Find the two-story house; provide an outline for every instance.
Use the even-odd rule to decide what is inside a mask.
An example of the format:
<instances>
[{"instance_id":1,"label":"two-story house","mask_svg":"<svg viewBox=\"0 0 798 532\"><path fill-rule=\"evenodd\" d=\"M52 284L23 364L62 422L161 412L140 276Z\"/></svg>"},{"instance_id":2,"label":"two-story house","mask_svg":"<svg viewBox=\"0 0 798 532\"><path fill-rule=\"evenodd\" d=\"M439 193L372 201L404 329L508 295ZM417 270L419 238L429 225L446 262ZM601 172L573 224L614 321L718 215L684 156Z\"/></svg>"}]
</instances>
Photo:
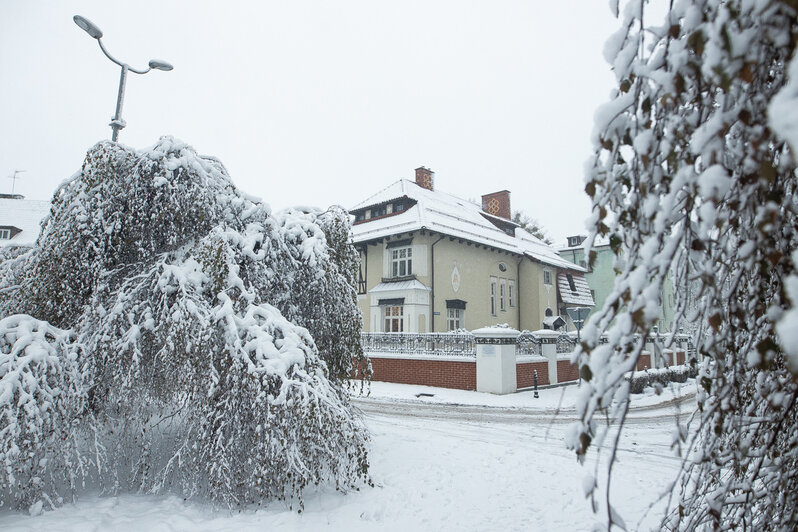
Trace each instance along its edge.
<instances>
[{"instance_id":1,"label":"two-story house","mask_svg":"<svg viewBox=\"0 0 798 532\"><path fill-rule=\"evenodd\" d=\"M596 305L594 309L601 309L614 287L615 279L617 275L614 268L615 256L606 238L597 238L592 249L596 254L593 266L584 276L593 294ZM674 330L674 296L673 285L669 276L665 282L663 292L660 296L660 313L658 329L661 332L670 332ZM586 239L584 235L568 236L566 245L559 249L559 255L569 261L584 267L588 266L583 245Z\"/></svg>"},{"instance_id":2,"label":"two-story house","mask_svg":"<svg viewBox=\"0 0 798 532\"><path fill-rule=\"evenodd\" d=\"M353 237L361 259L358 300L364 317L364 332L438 332L462 329L471 330L485 326L505 323L514 328L532 330L561 327L567 320L566 307L594 305L590 290L584 277L585 269L560 257L555 250L511 221L510 192L506 190L484 195L480 205L434 189L434 172L423 167L415 170L415 181L400 179L349 210L354 217Z\"/></svg>"}]
</instances>

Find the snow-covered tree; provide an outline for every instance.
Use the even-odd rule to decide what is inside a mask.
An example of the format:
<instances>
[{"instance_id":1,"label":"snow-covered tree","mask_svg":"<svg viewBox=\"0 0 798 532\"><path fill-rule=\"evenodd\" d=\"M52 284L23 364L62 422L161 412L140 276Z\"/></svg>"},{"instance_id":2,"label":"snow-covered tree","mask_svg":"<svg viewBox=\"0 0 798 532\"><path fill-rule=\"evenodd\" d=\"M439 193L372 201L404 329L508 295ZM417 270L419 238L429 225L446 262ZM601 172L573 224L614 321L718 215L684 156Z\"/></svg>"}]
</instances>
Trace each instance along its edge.
<instances>
[{"instance_id":1,"label":"snow-covered tree","mask_svg":"<svg viewBox=\"0 0 798 532\"><path fill-rule=\"evenodd\" d=\"M546 231L538 220L528 215L520 210L515 210L512 215L512 221L518 224L529 233L548 244L552 244L551 240L548 236Z\"/></svg>"},{"instance_id":2,"label":"snow-covered tree","mask_svg":"<svg viewBox=\"0 0 798 532\"><path fill-rule=\"evenodd\" d=\"M743 0L674 0L658 11L641 0L628 1L620 11L617 0L610 3L623 20L621 28L608 42L604 51L619 81L610 101L597 111L594 138L596 153L585 189L592 200L593 235L608 236L622 272L606 303L583 329L579 360L586 387L579 409L581 419L569 441L582 459L592 445L609 448L607 494L620 433L598 423L601 410L622 427L628 408L627 372L631 371L658 316L657 297L670 271L681 290L676 290L676 320L694 322L699 372L698 409L687 426L680 423L670 444L685 457L675 482L664 523L669 528L794 529L798 520L798 414L796 376L787 365L775 324L794 333L784 309L798 303L795 285L785 293L785 282L796 270L798 239L798 206L796 202L796 157L782 132L798 128L794 84L790 97L793 104L768 108L796 71L786 72L798 39L795 2ZM605 497L604 509L610 528L623 522ZM683 295L696 286L696 308L690 309ZM587 480L587 493L593 497L597 483ZM599 337L606 330L609 342L601 345Z\"/></svg>"},{"instance_id":3,"label":"snow-covered tree","mask_svg":"<svg viewBox=\"0 0 798 532\"><path fill-rule=\"evenodd\" d=\"M35 380L47 381L49 373L80 376L81 380L51 386L53 397L69 398L59 421L59 430L75 440L80 452L97 458L68 469L75 482L96 481L102 489L173 490L185 496L198 495L234 505L277 499L300 499L305 486L329 483L344 490L368 480L367 434L341 383L362 353L359 349L360 316L356 304L348 218L341 210L271 213L269 207L236 190L220 162L166 136L150 149L140 153L106 141L90 149L81 171L60 187L35 248L9 258L0 265L0 316L15 314L20 323L69 335L67 347L51 347L48 363L31 369ZM65 485L56 483L34 490L17 504L31 504L32 497L54 506ZM17 361L30 341L10 332L0 350ZM17 396L0 397L0 413L18 419ZM1 386L13 386L16 373L0 371ZM18 446L25 433L9 434L10 447ZM49 410L48 403L33 398L31 409ZM43 333L61 346L60 333Z\"/></svg>"}]
</instances>

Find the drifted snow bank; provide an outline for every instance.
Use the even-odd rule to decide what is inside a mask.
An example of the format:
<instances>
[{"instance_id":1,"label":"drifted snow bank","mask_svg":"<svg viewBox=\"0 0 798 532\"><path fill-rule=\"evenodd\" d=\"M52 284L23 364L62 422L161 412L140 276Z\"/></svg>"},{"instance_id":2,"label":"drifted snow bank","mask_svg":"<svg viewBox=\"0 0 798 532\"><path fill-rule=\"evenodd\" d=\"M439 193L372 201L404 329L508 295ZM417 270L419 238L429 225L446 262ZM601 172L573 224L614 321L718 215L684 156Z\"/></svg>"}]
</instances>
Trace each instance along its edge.
<instances>
[{"instance_id":1,"label":"drifted snow bank","mask_svg":"<svg viewBox=\"0 0 798 532\"><path fill-rule=\"evenodd\" d=\"M229 505L299 497L308 484L329 483L342 490L367 480L367 435L340 382L358 357L360 320L355 293L356 253L349 243L349 220L345 211L287 211L274 217L268 207L235 190L222 164L166 136L150 149L139 153L107 141L90 149L81 171L59 188L37 245L28 252L7 257L0 264L0 316L15 314L0 323L0 408L5 502L34 510L55 505L87 484L110 492L122 489L213 498Z\"/></svg>"}]
</instances>

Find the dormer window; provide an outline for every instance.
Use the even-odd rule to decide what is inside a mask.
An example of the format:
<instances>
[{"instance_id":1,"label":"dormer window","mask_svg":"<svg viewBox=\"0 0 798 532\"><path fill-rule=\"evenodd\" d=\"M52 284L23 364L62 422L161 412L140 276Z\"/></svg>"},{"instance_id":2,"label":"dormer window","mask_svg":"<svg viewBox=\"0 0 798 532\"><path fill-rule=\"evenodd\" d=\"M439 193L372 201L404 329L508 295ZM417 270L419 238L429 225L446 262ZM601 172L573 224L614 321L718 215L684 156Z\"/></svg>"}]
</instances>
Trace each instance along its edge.
<instances>
[{"instance_id":1,"label":"dormer window","mask_svg":"<svg viewBox=\"0 0 798 532\"><path fill-rule=\"evenodd\" d=\"M568 273L566 273L566 277L569 284L570 290L575 293L577 292L574 281L572 274Z\"/></svg>"},{"instance_id":2,"label":"dormer window","mask_svg":"<svg viewBox=\"0 0 798 532\"><path fill-rule=\"evenodd\" d=\"M572 236L568 237L568 247L576 247L581 245L587 237L580 235L576 235L578 236Z\"/></svg>"},{"instance_id":3,"label":"dormer window","mask_svg":"<svg viewBox=\"0 0 798 532\"><path fill-rule=\"evenodd\" d=\"M7 240L11 239L11 233L10 229L7 229L4 228L0 229L0 240Z\"/></svg>"}]
</instances>

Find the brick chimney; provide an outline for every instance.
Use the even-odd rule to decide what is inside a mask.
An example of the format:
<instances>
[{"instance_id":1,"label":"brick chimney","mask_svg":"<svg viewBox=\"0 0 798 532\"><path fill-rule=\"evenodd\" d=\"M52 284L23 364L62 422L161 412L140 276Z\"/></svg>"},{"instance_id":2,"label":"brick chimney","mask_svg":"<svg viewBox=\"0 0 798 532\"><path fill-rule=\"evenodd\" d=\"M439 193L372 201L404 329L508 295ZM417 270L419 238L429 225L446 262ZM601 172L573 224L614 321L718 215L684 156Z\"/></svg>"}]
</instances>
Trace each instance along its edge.
<instances>
[{"instance_id":1,"label":"brick chimney","mask_svg":"<svg viewBox=\"0 0 798 532\"><path fill-rule=\"evenodd\" d=\"M511 214L510 193L507 189L501 191L488 194L482 196L482 210L489 214L510 220L512 216Z\"/></svg>"},{"instance_id":2,"label":"brick chimney","mask_svg":"<svg viewBox=\"0 0 798 532\"><path fill-rule=\"evenodd\" d=\"M415 169L415 182L420 186L429 190L434 190L434 172L429 169L422 166Z\"/></svg>"}]
</instances>

